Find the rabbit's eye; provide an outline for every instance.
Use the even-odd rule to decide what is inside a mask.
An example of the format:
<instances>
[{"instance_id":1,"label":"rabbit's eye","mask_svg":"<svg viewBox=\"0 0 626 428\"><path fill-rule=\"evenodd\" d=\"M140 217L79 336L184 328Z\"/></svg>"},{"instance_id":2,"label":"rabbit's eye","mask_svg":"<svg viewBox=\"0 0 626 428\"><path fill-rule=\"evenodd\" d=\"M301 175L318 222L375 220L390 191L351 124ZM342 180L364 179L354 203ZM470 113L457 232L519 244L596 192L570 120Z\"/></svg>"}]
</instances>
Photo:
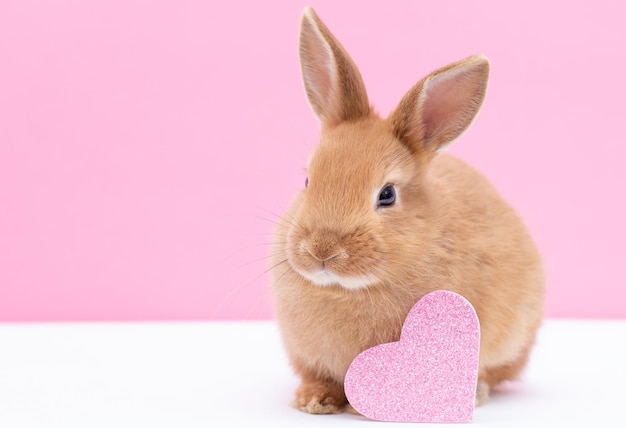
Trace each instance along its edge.
<instances>
[{"instance_id":1,"label":"rabbit's eye","mask_svg":"<svg viewBox=\"0 0 626 428\"><path fill-rule=\"evenodd\" d=\"M308 177L306 177L305 182L305 188L309 187L308 186L309 181Z\"/></svg>"},{"instance_id":2,"label":"rabbit's eye","mask_svg":"<svg viewBox=\"0 0 626 428\"><path fill-rule=\"evenodd\" d=\"M378 203L378 207L389 207L395 204L396 194L394 186L388 185L383 188L379 194Z\"/></svg>"}]
</instances>

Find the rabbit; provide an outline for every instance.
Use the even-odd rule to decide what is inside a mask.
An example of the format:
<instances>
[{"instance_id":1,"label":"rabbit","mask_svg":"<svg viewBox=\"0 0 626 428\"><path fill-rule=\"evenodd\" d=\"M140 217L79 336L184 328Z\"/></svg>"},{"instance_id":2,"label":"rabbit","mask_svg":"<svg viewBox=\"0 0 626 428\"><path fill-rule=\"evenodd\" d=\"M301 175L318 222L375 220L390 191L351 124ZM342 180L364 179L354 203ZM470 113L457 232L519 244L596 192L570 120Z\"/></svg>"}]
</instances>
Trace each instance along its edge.
<instances>
[{"instance_id":1,"label":"rabbit","mask_svg":"<svg viewBox=\"0 0 626 428\"><path fill-rule=\"evenodd\" d=\"M384 120L370 106L362 78L352 59L312 9L306 7L301 18L299 50L304 88L313 111L320 122L320 139L308 163L306 184L276 227L272 258L272 288L277 322L290 363L301 380L293 405L302 411L315 414L339 413L349 408L343 387L344 377L351 362L361 352L378 344L398 341L404 320L412 306L425 294L443 288L460 294L470 301L479 315L481 333L476 404L487 402L491 388L505 380L515 379L526 363L543 315L544 277L541 258L523 222L482 175L462 161L442 151L468 128L484 101L490 66L486 56L472 56L439 69L419 81L402 99L396 109Z\"/></svg>"}]
</instances>

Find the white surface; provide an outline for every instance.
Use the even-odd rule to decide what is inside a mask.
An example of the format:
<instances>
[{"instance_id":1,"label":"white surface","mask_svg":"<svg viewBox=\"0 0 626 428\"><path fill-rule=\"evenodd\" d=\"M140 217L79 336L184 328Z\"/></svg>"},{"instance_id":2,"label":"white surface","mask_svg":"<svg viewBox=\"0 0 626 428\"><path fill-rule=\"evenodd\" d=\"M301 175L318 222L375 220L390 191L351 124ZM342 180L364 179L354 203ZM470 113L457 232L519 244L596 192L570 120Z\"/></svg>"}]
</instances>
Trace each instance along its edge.
<instances>
[{"instance_id":1,"label":"white surface","mask_svg":"<svg viewBox=\"0 0 626 428\"><path fill-rule=\"evenodd\" d=\"M40 427L138 427L333 427L397 427L403 424L375 422L350 414L323 416L307 415L289 407L297 382L286 361L275 324L265 323L82 324L0 325L0 428ZM476 410L472 426L519 427L551 426L626 427L626 321L552 321L545 323L523 381L507 385L504 392L495 395L487 405Z\"/></svg>"}]
</instances>

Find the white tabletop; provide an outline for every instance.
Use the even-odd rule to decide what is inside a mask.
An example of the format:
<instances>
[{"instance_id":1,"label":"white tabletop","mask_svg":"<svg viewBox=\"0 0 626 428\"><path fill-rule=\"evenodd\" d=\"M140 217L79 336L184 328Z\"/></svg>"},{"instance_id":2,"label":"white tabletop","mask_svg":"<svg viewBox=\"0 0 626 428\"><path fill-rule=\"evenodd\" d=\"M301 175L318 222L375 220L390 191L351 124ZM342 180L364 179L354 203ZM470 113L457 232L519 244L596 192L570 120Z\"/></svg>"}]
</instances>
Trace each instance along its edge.
<instances>
[{"instance_id":1,"label":"white tabletop","mask_svg":"<svg viewBox=\"0 0 626 428\"><path fill-rule=\"evenodd\" d=\"M117 427L304 427L315 426L370 427L401 426L396 423L380 423L350 414L319 416L305 414L288 407L298 382L286 361L276 326L270 322L244 323L144 323L74 324L0 324L0 428L39 427ZM473 425L503 427L563 426L600 427L626 427L626 321L580 321L548 320L542 328L537 346L522 381L509 384L486 405L475 410Z\"/></svg>"}]
</instances>

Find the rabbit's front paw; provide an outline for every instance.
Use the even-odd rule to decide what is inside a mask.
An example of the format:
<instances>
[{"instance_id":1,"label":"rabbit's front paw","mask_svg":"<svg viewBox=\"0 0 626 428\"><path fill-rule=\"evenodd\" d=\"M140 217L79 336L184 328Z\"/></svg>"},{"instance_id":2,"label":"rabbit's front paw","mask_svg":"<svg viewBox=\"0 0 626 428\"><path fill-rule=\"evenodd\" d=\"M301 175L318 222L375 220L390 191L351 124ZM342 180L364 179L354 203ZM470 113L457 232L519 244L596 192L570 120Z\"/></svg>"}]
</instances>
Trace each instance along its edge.
<instances>
[{"instance_id":1,"label":"rabbit's front paw","mask_svg":"<svg viewBox=\"0 0 626 428\"><path fill-rule=\"evenodd\" d=\"M309 382L301 384L296 393L296 400L293 406L304 412L314 414L335 414L343 412L347 402L342 386L335 383L321 382Z\"/></svg>"}]
</instances>

